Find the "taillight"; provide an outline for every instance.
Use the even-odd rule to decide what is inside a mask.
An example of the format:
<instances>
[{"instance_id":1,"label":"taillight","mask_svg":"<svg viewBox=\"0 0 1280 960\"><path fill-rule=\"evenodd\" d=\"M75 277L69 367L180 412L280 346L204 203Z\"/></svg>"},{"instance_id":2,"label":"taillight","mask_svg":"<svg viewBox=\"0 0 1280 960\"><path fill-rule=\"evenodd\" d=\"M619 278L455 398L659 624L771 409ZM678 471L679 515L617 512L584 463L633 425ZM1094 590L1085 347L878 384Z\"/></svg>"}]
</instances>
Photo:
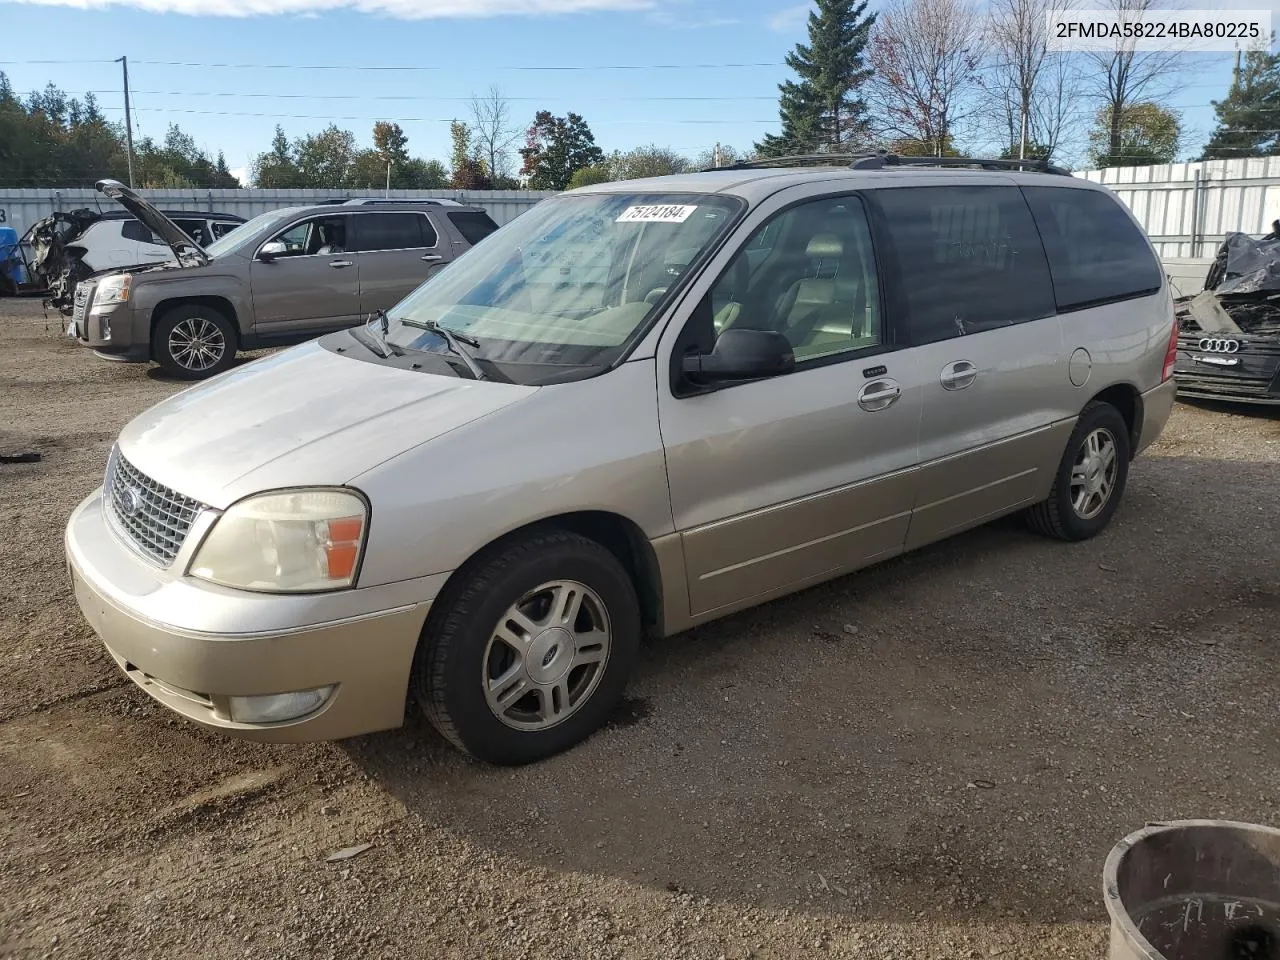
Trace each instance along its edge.
<instances>
[{"instance_id":1,"label":"taillight","mask_svg":"<svg viewBox=\"0 0 1280 960\"><path fill-rule=\"evenodd\" d=\"M1179 323L1175 312L1175 314L1167 348L1162 377L1162 382L1169 380L1172 375L1176 363L1179 331Z\"/></svg>"}]
</instances>

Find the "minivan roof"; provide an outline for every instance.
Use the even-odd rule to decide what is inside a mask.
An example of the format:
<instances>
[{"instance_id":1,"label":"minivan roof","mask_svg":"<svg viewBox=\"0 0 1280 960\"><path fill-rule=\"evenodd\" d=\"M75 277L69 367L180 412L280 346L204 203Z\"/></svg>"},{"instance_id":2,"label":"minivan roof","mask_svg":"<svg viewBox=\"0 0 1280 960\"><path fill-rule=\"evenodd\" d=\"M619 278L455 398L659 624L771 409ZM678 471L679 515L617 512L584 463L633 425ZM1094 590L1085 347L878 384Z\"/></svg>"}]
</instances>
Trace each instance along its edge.
<instances>
[{"instance_id":1,"label":"minivan roof","mask_svg":"<svg viewBox=\"0 0 1280 960\"><path fill-rule=\"evenodd\" d=\"M873 169L852 169L819 164L805 167L773 167L742 169L726 168L695 173L605 183L576 189L571 193L721 193L740 197L754 203L780 190L809 183L844 181L850 190L914 184L927 180L932 184L1017 184L1025 186L1050 186L1107 191L1098 184L1078 177L1032 172L920 166Z\"/></svg>"}]
</instances>

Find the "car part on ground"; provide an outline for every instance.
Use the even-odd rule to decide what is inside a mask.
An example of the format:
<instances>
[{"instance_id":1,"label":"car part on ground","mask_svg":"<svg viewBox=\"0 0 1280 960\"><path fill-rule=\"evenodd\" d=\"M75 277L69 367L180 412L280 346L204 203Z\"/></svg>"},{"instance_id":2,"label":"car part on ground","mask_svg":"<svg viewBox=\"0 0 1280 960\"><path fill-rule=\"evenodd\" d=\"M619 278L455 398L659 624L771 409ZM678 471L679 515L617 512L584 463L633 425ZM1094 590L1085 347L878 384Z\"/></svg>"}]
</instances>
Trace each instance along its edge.
<instances>
[{"instance_id":1,"label":"car part on ground","mask_svg":"<svg viewBox=\"0 0 1280 960\"><path fill-rule=\"evenodd\" d=\"M1150 823L1117 843L1106 859L1103 875L1104 900L1111 922L1109 960L1278 960L1280 951L1280 830L1257 824L1208 819Z\"/></svg>"},{"instance_id":2,"label":"car part on ground","mask_svg":"<svg viewBox=\"0 0 1280 960\"><path fill-rule=\"evenodd\" d=\"M1230 400L1264 404L1280 404L1280 228L1258 241L1242 233L1230 234L1222 244L1207 277L1203 293L1176 301L1175 308L1180 332L1175 377L1180 397Z\"/></svg>"}]
</instances>

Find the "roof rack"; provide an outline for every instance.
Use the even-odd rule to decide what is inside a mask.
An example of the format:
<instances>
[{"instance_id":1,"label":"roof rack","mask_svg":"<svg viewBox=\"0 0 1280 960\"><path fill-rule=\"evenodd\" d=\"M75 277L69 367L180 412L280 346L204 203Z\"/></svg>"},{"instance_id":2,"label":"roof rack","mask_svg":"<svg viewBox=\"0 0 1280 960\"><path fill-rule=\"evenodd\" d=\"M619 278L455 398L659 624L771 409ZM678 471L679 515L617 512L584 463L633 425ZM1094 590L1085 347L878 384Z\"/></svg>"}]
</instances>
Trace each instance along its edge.
<instances>
[{"instance_id":1,"label":"roof rack","mask_svg":"<svg viewBox=\"0 0 1280 960\"><path fill-rule=\"evenodd\" d=\"M1049 174L1070 176L1070 172L1043 159L997 159L962 157L903 156L885 152L864 154L842 154L838 153L794 155L739 162L728 166L707 168L701 171L761 169L776 167L833 164L843 165L850 169L869 170L900 166L975 168L990 170L1024 170Z\"/></svg>"}]
</instances>

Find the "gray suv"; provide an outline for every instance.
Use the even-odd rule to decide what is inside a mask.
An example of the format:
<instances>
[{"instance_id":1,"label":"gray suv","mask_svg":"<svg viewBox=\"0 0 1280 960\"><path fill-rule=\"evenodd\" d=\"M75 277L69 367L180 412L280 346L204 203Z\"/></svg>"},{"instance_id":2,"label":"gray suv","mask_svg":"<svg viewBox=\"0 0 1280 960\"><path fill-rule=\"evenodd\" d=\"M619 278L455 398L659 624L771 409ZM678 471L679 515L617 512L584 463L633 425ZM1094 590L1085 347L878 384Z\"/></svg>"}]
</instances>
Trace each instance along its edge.
<instances>
[{"instance_id":1,"label":"gray suv","mask_svg":"<svg viewBox=\"0 0 1280 960\"><path fill-rule=\"evenodd\" d=\"M280 209L260 215L204 246L137 194L115 181L103 180L97 189L121 204L173 250L171 262L98 274L77 286L69 333L83 344L115 359L160 363L169 373L184 379L204 379L227 369L238 350L295 343L361 322L372 313L388 308L498 227L485 211L454 204L362 201Z\"/></svg>"},{"instance_id":2,"label":"gray suv","mask_svg":"<svg viewBox=\"0 0 1280 960\"><path fill-rule=\"evenodd\" d=\"M671 635L1018 512L1040 533L1075 542L1103 532L1120 504L1132 460L1159 436L1173 407L1176 330L1168 287L1153 248L1129 212L1103 187L1068 175L861 163L852 169L751 167L587 187L543 201L375 320L257 361L163 401L125 426L111 455L104 484L74 510L65 539L78 604L122 670L156 700L209 729L273 742L339 738L400 725L411 696L445 737L478 757L509 764L544 757L583 739L615 710L644 637Z\"/></svg>"}]
</instances>

